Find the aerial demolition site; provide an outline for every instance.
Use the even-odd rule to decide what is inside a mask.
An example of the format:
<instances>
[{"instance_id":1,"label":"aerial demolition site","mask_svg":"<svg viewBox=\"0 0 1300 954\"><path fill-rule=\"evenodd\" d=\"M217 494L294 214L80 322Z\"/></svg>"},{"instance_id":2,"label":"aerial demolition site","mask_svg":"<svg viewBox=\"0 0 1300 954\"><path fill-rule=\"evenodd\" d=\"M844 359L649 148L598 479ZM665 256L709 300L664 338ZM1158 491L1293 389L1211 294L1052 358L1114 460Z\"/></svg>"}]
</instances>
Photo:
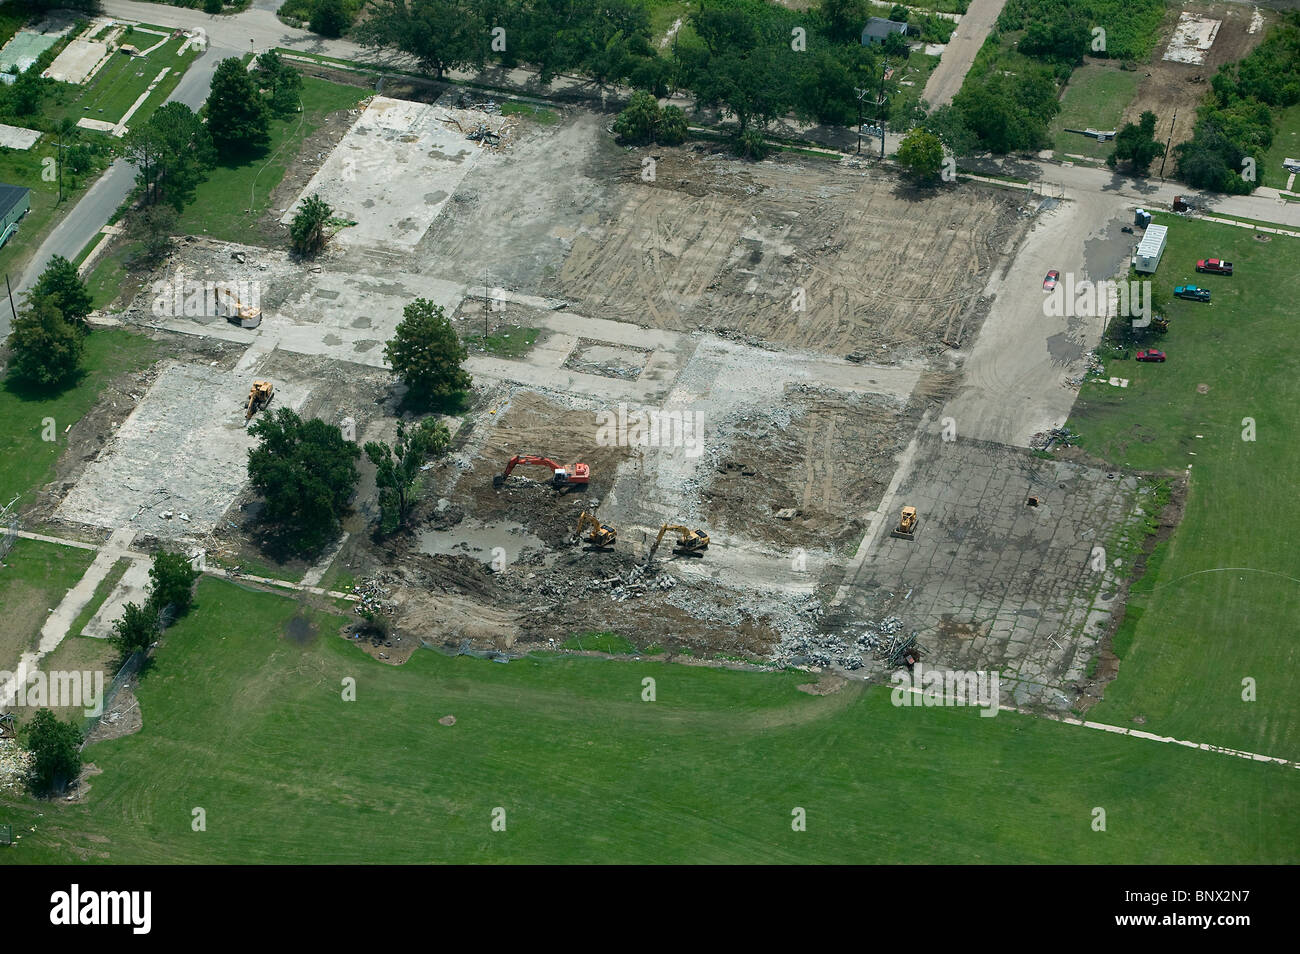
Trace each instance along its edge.
<instances>
[{"instance_id":1,"label":"aerial demolition site","mask_svg":"<svg viewBox=\"0 0 1300 954\"><path fill-rule=\"evenodd\" d=\"M998 671L1015 704L1069 710L1100 690L1092 671L1124 598L1122 574L1096 553L1125 534L1144 486L1136 476L1098 469L1082 459L963 437L964 365L990 311L989 285L1005 280L1039 209L1037 197L974 182L918 196L878 165L791 157L750 164L708 147L627 150L613 143L606 115L574 108L553 125L472 109L375 97L340 120L350 127L291 194L275 194L263 232L284 234L298 201L317 193L348 221L319 259L299 262L278 243L235 245L192 235L114 319L169 343L171 356L91 416L109 436L66 458L46 517L65 532L99 538L130 528L136 548L166 542L229 568L268 560L256 527L259 502L246 485L249 419L282 405L338 425L356 442L394 439L403 389L386 365L383 348L414 298L440 304L464 338L537 335L530 346L491 352L469 345L473 391L466 413L448 418L452 449L428 468L414 532L379 539L373 470L363 459L362 481L342 539L310 564L282 563L287 580L355 594L361 606L390 616L393 636L358 647L396 665L422 644L514 655L594 632L617 632L642 654L837 670L875 678L923 656L926 666ZM225 313L189 315L176 288L189 282L217 295ZM1075 328L1073 356L1055 361L1062 389L1082 374L1087 331ZM1049 360L1043 342L1026 342L1027 360Z\"/></svg>"}]
</instances>

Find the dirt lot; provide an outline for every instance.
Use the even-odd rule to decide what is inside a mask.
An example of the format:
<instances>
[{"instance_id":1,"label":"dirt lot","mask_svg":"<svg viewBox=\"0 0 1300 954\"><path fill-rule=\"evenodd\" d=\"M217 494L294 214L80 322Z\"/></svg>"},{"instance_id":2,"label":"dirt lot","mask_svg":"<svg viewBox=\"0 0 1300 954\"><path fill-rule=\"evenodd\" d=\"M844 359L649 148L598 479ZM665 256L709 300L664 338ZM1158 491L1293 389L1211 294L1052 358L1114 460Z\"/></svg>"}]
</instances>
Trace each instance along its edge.
<instances>
[{"instance_id":1,"label":"dirt lot","mask_svg":"<svg viewBox=\"0 0 1300 954\"><path fill-rule=\"evenodd\" d=\"M312 263L296 262L279 248L187 242L171 264L197 281L257 281L266 315L258 329L155 315L142 296L123 311L124 322L183 345L131 395L135 421L65 477L63 516L104 527L137 514L147 480L105 504L108 474L163 473L201 522L185 538L227 564L247 559L289 579L360 588L389 629L353 642L378 659L399 665L420 645L511 652L559 645L575 634L614 629L641 650L708 652L819 665L872 655L865 644L842 644L852 628L894 613L941 642L983 640L983 656L952 656L959 663L1007 662L1039 696L1073 675L1095 641L1088 612L1046 635L1068 640L1060 660L1040 658L1040 645L1003 631L1019 611L1057 598L1083 612L1074 558L1087 522L1108 526L1126 501L1105 492L1106 478L1085 469L1060 477L1079 489L1079 508L1056 511L1048 539L1020 533L1010 544L1032 584L993 594L994 545L935 528L905 566L887 563L869 545L883 509L892 509L919 432L956 390L962 355L989 309L981 293L1018 247L1030 217L1016 193L973 185L920 197L872 166L788 157L750 164L709 148L629 151L612 143L604 114L569 108L551 126L517 118L502 149L471 149L453 136L444 107L376 101L382 109L347 133L332 127L310 150L341 142L330 158L300 157L274 205L289 208L295 186L344 198L357 176L360 207L382 183L385 149L399 141L408 166L430 172L418 213L376 198L374 219ZM402 391L386 369L382 345L415 296L439 302L465 337L508 324L540 329L534 345L521 355L473 353L467 362L476 384L446 457L429 468L410 534L377 539L373 466L363 459L356 503L337 549L305 560L274 552L258 521L259 501L235 479L243 431L213 411L245 394L249 375L271 379L303 414L355 422L357 441L392 438ZM934 522L945 505L972 523L1028 465L1018 452L961 461L925 450L909 484ZM589 464L593 479L585 492L557 493L545 468L523 467L499 490L492 479L515 453ZM711 542L704 557L649 546L663 522L707 530ZM569 540L583 509L618 528L613 552L592 551ZM653 441L601 431L612 417L653 422ZM968 562L936 582L932 572L955 553ZM949 501L956 485L971 486L971 503ZM204 396L182 412L177 390ZM483 297L501 301L502 311L483 315ZM1054 606L1042 628L1069 614Z\"/></svg>"},{"instance_id":2,"label":"dirt lot","mask_svg":"<svg viewBox=\"0 0 1300 954\"><path fill-rule=\"evenodd\" d=\"M1196 120L1196 108L1209 90L1208 84L1221 65L1243 59L1263 38L1272 13L1246 4L1193 4L1170 8L1151 59L1143 68L1145 75L1134 100L1124 111L1122 123L1137 122L1142 112L1150 110L1159 117L1158 138L1168 137L1173 119L1171 150L1192 136ZM1202 15L1221 22L1213 43L1201 64L1181 63L1163 59L1177 30L1180 12ZM1257 10L1265 16L1264 25L1251 34L1252 21Z\"/></svg>"}]
</instances>

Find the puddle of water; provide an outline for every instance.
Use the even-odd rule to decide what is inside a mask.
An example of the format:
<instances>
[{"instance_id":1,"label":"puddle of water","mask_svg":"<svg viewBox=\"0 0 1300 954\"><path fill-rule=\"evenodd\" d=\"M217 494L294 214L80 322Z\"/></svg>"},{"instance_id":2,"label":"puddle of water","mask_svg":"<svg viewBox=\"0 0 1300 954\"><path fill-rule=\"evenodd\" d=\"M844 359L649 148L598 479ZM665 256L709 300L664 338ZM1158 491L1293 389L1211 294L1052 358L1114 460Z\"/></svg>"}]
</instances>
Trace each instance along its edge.
<instances>
[{"instance_id":1,"label":"puddle of water","mask_svg":"<svg viewBox=\"0 0 1300 954\"><path fill-rule=\"evenodd\" d=\"M546 548L538 537L527 532L521 524L508 522L489 526L476 521L466 519L450 530L425 530L418 536L418 547L422 553L431 554L466 555L490 564L497 557L503 557L507 564L515 562L525 548ZM548 560L555 556L548 553Z\"/></svg>"}]
</instances>

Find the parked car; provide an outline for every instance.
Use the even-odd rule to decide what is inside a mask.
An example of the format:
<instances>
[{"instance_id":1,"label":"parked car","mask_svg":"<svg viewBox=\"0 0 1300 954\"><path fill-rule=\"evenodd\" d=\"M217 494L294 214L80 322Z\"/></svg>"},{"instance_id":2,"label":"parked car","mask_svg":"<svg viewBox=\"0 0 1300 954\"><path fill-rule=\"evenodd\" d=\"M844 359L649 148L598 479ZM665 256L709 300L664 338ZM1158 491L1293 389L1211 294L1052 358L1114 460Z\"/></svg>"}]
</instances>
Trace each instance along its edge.
<instances>
[{"instance_id":1,"label":"parked car","mask_svg":"<svg viewBox=\"0 0 1300 954\"><path fill-rule=\"evenodd\" d=\"M1057 285L1059 278L1059 271L1054 269L1048 272L1043 282L1043 289L1046 291L1052 291Z\"/></svg>"},{"instance_id":2,"label":"parked car","mask_svg":"<svg viewBox=\"0 0 1300 954\"><path fill-rule=\"evenodd\" d=\"M1136 356L1136 360L1140 362L1166 362L1166 354L1162 351L1154 349L1145 349L1139 351Z\"/></svg>"},{"instance_id":3,"label":"parked car","mask_svg":"<svg viewBox=\"0 0 1300 954\"><path fill-rule=\"evenodd\" d=\"M1232 263L1216 258L1198 260L1196 267L1198 272L1226 275L1233 275L1233 267Z\"/></svg>"},{"instance_id":4,"label":"parked car","mask_svg":"<svg viewBox=\"0 0 1300 954\"><path fill-rule=\"evenodd\" d=\"M1174 296L1179 298L1196 301L1205 302L1211 302L1211 292L1207 289L1200 288L1193 285L1179 285L1174 288Z\"/></svg>"}]
</instances>

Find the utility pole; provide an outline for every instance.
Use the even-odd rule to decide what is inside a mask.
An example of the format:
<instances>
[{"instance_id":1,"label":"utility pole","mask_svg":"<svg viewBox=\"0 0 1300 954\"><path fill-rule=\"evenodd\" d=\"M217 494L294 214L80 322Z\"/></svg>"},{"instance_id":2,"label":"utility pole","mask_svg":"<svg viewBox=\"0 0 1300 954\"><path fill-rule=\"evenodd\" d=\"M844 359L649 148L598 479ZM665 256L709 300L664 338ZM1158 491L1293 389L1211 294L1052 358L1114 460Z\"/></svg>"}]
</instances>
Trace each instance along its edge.
<instances>
[{"instance_id":1,"label":"utility pole","mask_svg":"<svg viewBox=\"0 0 1300 954\"><path fill-rule=\"evenodd\" d=\"M862 146L863 101L869 92L869 89L855 87L854 90L856 96L858 108L858 131L857 154L861 154Z\"/></svg>"},{"instance_id":2,"label":"utility pole","mask_svg":"<svg viewBox=\"0 0 1300 954\"><path fill-rule=\"evenodd\" d=\"M13 299L11 286L10 285L8 273L6 272L5 279L6 277L6 284L11 311L14 321L17 322L16 308L15 310Z\"/></svg>"},{"instance_id":3,"label":"utility pole","mask_svg":"<svg viewBox=\"0 0 1300 954\"><path fill-rule=\"evenodd\" d=\"M1164 179L1164 174L1165 163L1168 157L1170 144L1172 140L1172 135L1175 125L1177 112L1175 108L1171 122L1170 132L1167 138L1165 154L1162 157L1162 161L1160 171L1160 178Z\"/></svg>"},{"instance_id":4,"label":"utility pole","mask_svg":"<svg viewBox=\"0 0 1300 954\"><path fill-rule=\"evenodd\" d=\"M885 78L888 71L888 59L884 57L883 61L879 96L878 100L879 112L880 144L880 158L883 160L885 156L885 123L886 109L885 86Z\"/></svg>"}]
</instances>

